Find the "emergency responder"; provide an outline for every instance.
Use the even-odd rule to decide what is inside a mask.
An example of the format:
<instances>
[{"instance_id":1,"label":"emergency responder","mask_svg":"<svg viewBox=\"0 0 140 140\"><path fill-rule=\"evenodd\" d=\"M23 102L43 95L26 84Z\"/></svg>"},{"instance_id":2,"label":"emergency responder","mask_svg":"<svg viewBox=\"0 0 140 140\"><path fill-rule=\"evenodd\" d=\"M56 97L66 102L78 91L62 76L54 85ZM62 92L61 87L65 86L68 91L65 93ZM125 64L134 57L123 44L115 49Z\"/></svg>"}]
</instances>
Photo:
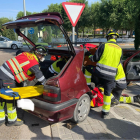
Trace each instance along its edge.
<instances>
[{"instance_id":1,"label":"emergency responder","mask_svg":"<svg viewBox=\"0 0 140 140\"><path fill-rule=\"evenodd\" d=\"M111 106L113 106L119 104L120 102L123 103L139 103L140 105L140 95L135 96L131 96L127 97L121 96L122 91L127 87L127 85L124 71L121 62L118 67L116 76L115 77L115 87L112 92L111 97ZM91 77L93 76L90 72L93 67L91 66L89 67L85 67L88 69L85 69L85 78L88 86L91 90L92 91L95 86L93 88L93 84L91 87ZM99 79L94 82L95 81L93 81L97 87L102 85L102 83ZM97 103L99 101L97 97L98 95L98 94L94 92L94 95L91 97L95 98L95 101L94 99L95 103L97 98ZM103 99L102 98L101 94L100 93L99 98ZM91 105L93 107L95 106L92 102ZM95 80L94 78L93 80ZM101 102L100 103L101 105Z\"/></svg>"},{"instance_id":2,"label":"emergency responder","mask_svg":"<svg viewBox=\"0 0 140 140\"><path fill-rule=\"evenodd\" d=\"M104 118L106 118L107 115L109 115L110 106L111 102L111 98L110 94L114 87L115 82L114 84L116 74L117 72L117 68L120 62L122 55L122 50L116 42L117 38L118 37L119 37L118 33L114 30L110 30L107 35L106 37L107 39L107 43L103 43L100 45L95 53L95 55L91 55L88 51L85 55L88 55L90 60L96 62L97 62L96 67L94 67L93 66L92 73L96 74L99 78L101 78L103 82L104 92L103 98L104 100L104 104L102 107L101 117Z\"/></svg>"},{"instance_id":3,"label":"emergency responder","mask_svg":"<svg viewBox=\"0 0 140 140\"><path fill-rule=\"evenodd\" d=\"M8 87L12 88L16 87L16 82L19 83L20 83L28 79L29 78L31 78L32 74L34 74L38 81L42 83L44 86L44 84L46 80L39 68L39 61L43 61L42 60L47 53L47 51L45 47L41 46L36 46L32 51L32 53L26 52L21 52L20 54L13 58L8 60L1 66L0 67L0 88L3 88ZM7 126L18 126L23 124L23 121L17 118L17 115L16 108L13 107L13 101L11 102L6 101L7 111L8 117ZM5 123L5 110L4 112L5 101L4 103L2 98L1 100L0 107L0 125L1 125ZM30 71L28 76L28 71Z\"/></svg>"},{"instance_id":4,"label":"emergency responder","mask_svg":"<svg viewBox=\"0 0 140 140\"><path fill-rule=\"evenodd\" d=\"M44 75L46 79L47 79L60 73L61 70L66 63L69 58L70 57L64 56L63 56L57 60L49 67L47 71Z\"/></svg>"}]
</instances>

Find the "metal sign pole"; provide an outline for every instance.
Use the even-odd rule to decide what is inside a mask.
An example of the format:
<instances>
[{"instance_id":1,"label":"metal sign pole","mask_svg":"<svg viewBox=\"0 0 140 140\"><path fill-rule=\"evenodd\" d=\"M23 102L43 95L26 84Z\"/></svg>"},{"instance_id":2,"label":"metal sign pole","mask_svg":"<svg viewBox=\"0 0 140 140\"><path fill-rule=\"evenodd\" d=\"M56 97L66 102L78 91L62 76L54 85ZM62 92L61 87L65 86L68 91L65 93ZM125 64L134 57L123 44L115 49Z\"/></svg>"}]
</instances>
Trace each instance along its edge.
<instances>
[{"instance_id":1,"label":"metal sign pole","mask_svg":"<svg viewBox=\"0 0 140 140\"><path fill-rule=\"evenodd\" d=\"M75 27L73 25L72 30L72 42L75 43Z\"/></svg>"},{"instance_id":2,"label":"metal sign pole","mask_svg":"<svg viewBox=\"0 0 140 140\"><path fill-rule=\"evenodd\" d=\"M25 0L23 0L23 6L24 12L24 16L26 16L26 11ZM27 28L25 28L25 36L27 36Z\"/></svg>"}]
</instances>

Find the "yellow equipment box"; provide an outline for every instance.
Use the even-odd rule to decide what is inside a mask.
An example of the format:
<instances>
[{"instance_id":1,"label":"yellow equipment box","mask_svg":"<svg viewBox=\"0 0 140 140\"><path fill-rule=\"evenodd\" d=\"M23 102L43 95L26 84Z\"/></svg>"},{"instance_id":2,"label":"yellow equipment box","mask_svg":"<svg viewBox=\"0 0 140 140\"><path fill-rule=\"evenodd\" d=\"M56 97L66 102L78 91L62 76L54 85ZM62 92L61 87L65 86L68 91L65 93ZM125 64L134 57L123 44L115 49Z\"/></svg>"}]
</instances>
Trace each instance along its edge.
<instances>
[{"instance_id":1,"label":"yellow equipment box","mask_svg":"<svg viewBox=\"0 0 140 140\"><path fill-rule=\"evenodd\" d=\"M43 85L38 85L36 86L31 86L25 87L11 88L14 92L18 92L18 94L19 94L21 98L28 98L42 95L43 93ZM0 93L0 97L6 100L13 100L13 97L5 95ZM19 99L19 97L15 97L15 100Z\"/></svg>"}]
</instances>

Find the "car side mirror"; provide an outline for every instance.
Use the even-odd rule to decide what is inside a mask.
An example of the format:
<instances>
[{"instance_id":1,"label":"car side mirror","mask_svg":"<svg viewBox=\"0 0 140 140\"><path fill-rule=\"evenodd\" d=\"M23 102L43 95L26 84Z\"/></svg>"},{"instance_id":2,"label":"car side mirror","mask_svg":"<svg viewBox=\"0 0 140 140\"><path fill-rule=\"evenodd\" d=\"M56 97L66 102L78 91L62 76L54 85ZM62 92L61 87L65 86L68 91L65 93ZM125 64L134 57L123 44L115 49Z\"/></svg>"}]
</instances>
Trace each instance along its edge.
<instances>
[{"instance_id":1,"label":"car side mirror","mask_svg":"<svg viewBox=\"0 0 140 140\"><path fill-rule=\"evenodd\" d=\"M7 42L7 40L4 40L4 42Z\"/></svg>"}]
</instances>

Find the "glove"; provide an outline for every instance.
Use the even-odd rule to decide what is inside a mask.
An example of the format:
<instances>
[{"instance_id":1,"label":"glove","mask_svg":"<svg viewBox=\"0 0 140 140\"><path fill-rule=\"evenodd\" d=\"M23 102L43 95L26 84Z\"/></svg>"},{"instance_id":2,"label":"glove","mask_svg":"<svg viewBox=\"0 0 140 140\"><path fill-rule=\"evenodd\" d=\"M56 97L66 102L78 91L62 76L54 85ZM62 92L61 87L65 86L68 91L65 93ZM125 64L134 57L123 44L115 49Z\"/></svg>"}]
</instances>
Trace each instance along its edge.
<instances>
[{"instance_id":1,"label":"glove","mask_svg":"<svg viewBox=\"0 0 140 140\"><path fill-rule=\"evenodd\" d=\"M85 54L85 56L90 56L91 54L88 50Z\"/></svg>"},{"instance_id":2,"label":"glove","mask_svg":"<svg viewBox=\"0 0 140 140\"><path fill-rule=\"evenodd\" d=\"M89 61L90 59L93 63L95 61L92 60L93 56L94 55L90 55L89 57Z\"/></svg>"}]
</instances>

